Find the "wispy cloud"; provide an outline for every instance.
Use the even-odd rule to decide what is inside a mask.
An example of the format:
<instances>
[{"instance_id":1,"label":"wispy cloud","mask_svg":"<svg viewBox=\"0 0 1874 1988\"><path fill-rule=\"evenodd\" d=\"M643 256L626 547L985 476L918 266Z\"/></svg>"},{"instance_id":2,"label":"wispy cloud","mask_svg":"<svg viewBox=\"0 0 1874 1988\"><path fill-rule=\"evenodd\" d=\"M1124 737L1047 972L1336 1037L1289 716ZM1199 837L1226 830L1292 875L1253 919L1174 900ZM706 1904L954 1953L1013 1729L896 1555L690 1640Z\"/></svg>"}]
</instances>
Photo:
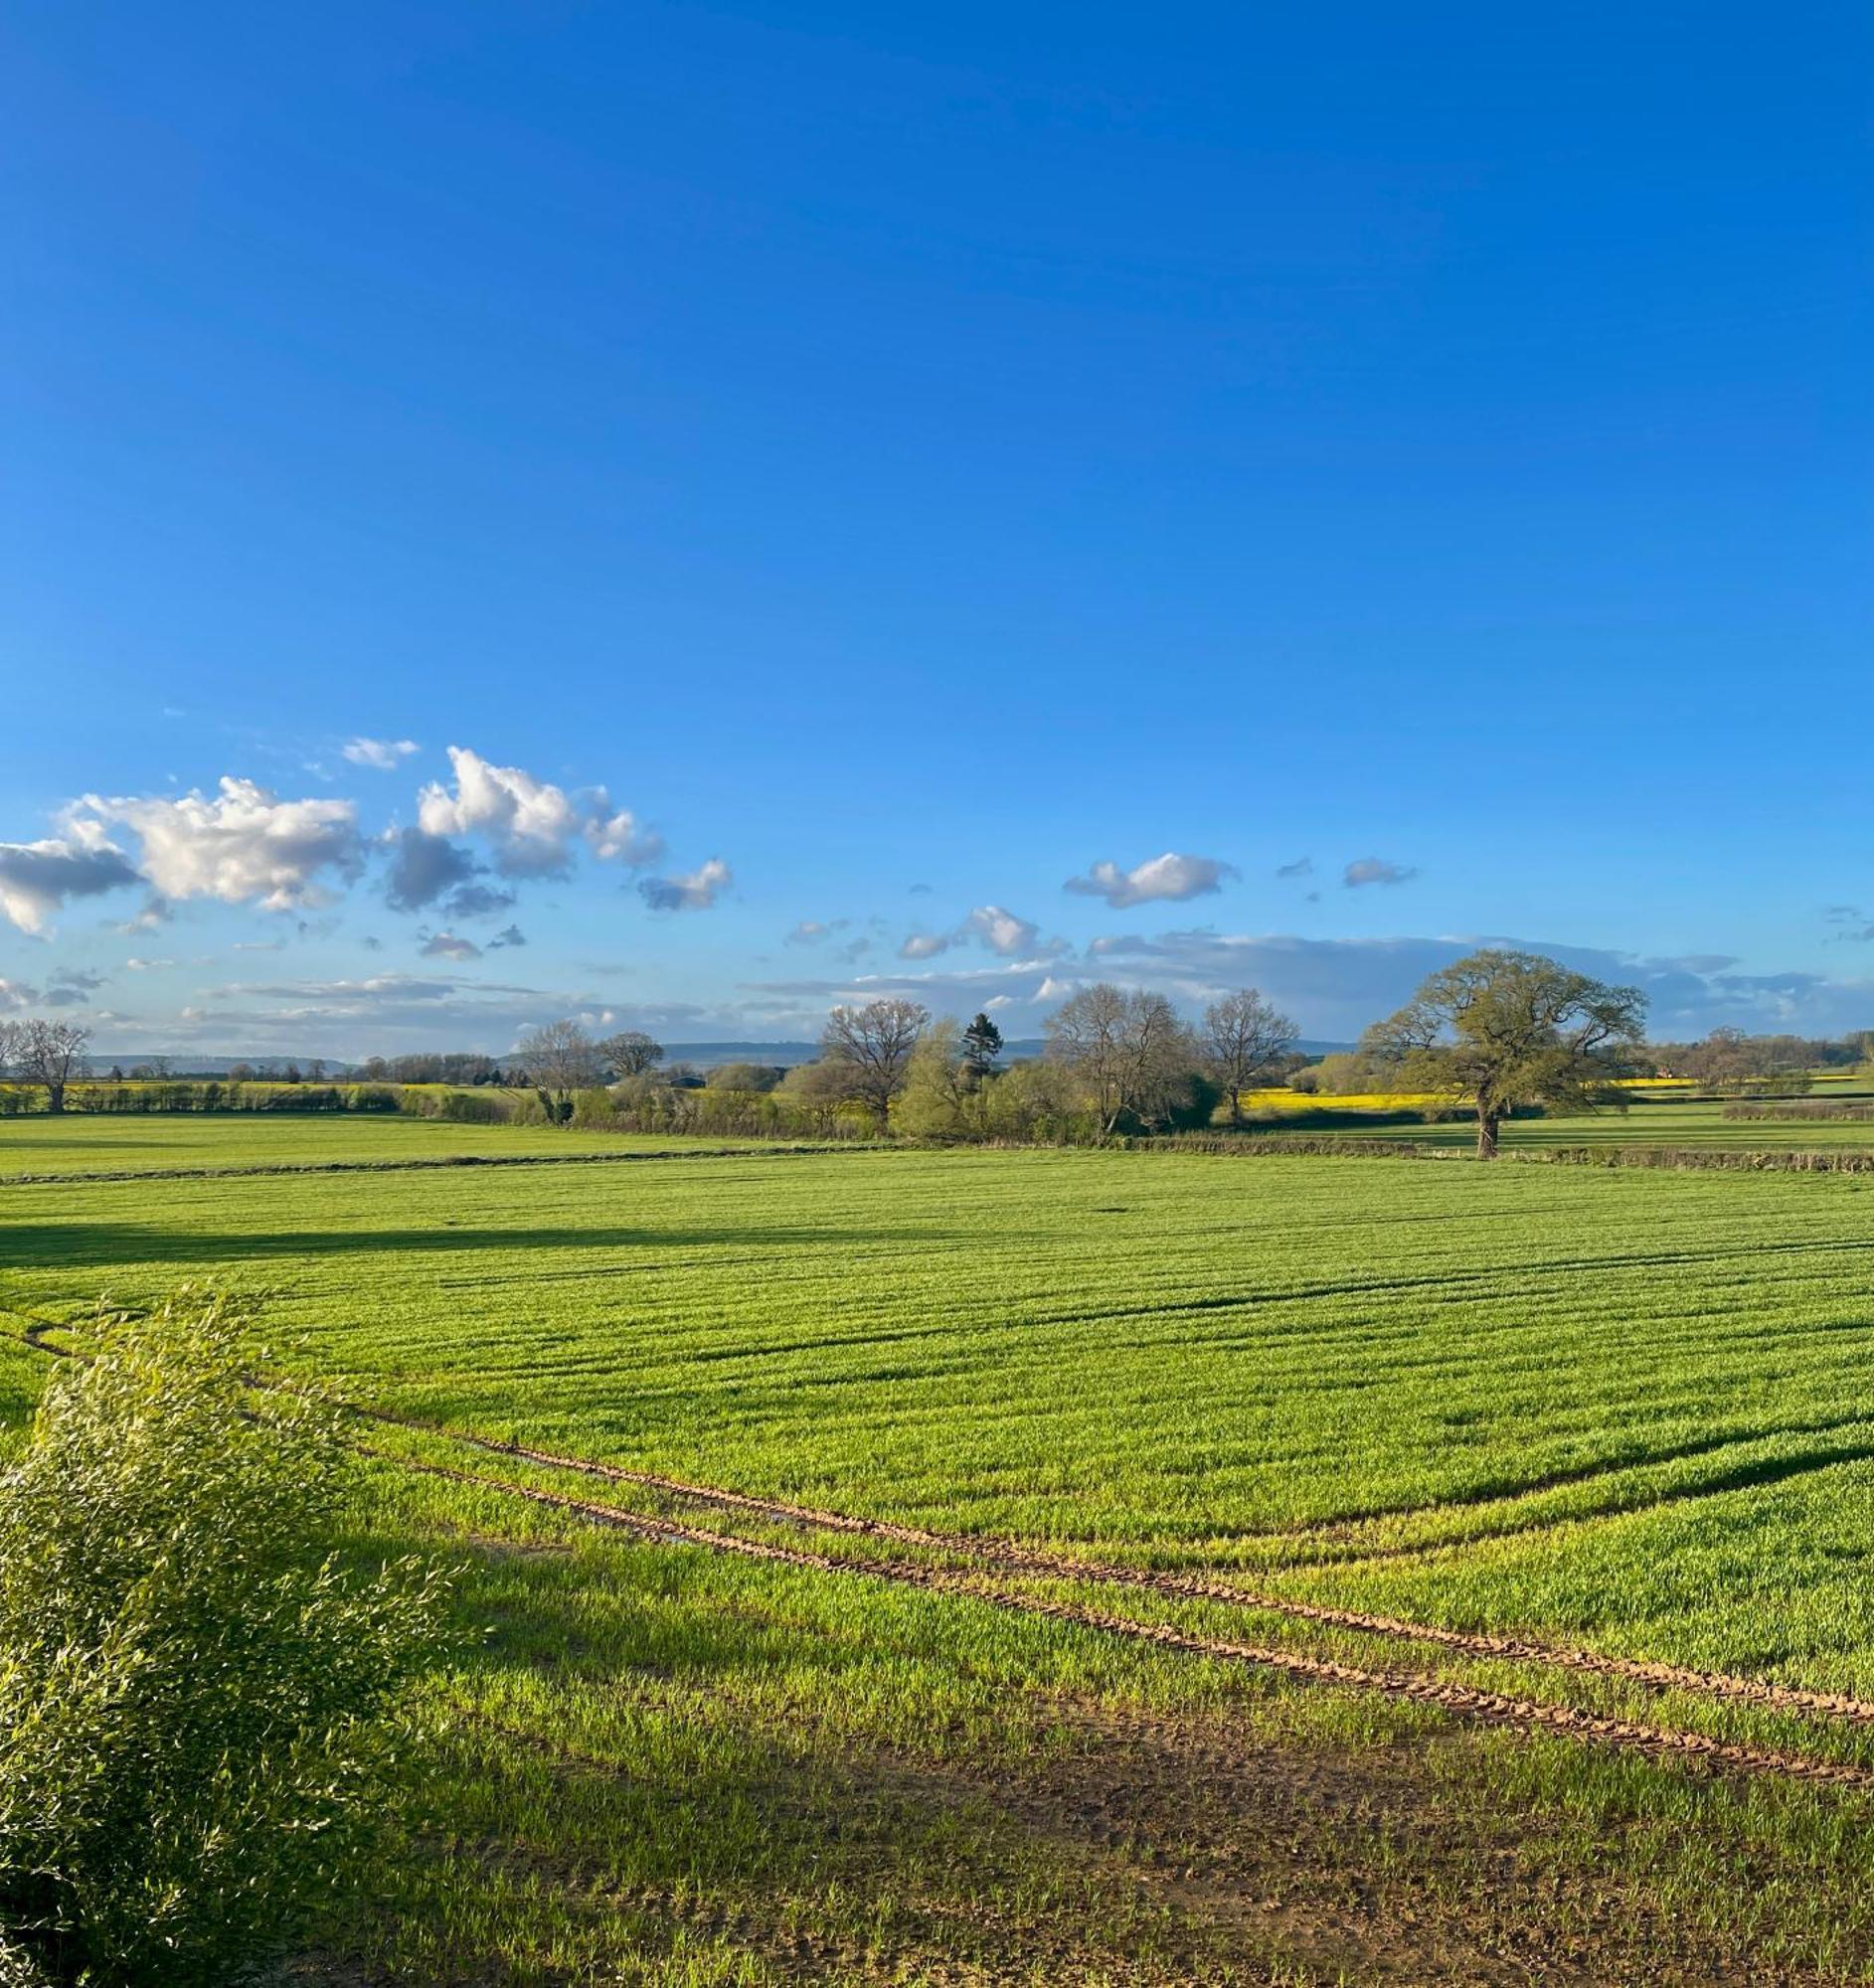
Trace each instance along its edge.
<instances>
[{"instance_id":1,"label":"wispy cloud","mask_svg":"<svg viewBox=\"0 0 1874 1988\"><path fill-rule=\"evenodd\" d=\"M418 744L409 740L387 741L355 736L341 747L342 756L353 764L385 771L394 770L404 759L420 750Z\"/></svg>"},{"instance_id":2,"label":"wispy cloud","mask_svg":"<svg viewBox=\"0 0 1874 1988\"><path fill-rule=\"evenodd\" d=\"M1416 868L1397 864L1375 856L1370 856L1348 863L1343 873L1343 886L1351 890L1373 886L1396 887L1412 880L1419 874Z\"/></svg>"},{"instance_id":3,"label":"wispy cloud","mask_svg":"<svg viewBox=\"0 0 1874 1988\"><path fill-rule=\"evenodd\" d=\"M850 925L850 918L839 917L828 920L801 920L784 935L783 943L796 946L814 946L822 944Z\"/></svg>"},{"instance_id":4,"label":"wispy cloud","mask_svg":"<svg viewBox=\"0 0 1874 1988\"><path fill-rule=\"evenodd\" d=\"M466 961L481 958L482 948L467 938L448 931L442 931L430 935L421 949L424 957L447 959L453 961Z\"/></svg>"}]
</instances>

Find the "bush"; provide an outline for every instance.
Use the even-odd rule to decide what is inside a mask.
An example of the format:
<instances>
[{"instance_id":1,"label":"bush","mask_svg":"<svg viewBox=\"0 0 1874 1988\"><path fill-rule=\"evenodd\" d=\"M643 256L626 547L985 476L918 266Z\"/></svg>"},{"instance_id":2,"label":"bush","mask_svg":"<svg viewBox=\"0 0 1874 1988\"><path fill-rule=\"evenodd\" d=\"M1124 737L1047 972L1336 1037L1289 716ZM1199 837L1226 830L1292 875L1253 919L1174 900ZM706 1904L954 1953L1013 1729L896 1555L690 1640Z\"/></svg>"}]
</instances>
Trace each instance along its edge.
<instances>
[{"instance_id":1,"label":"bush","mask_svg":"<svg viewBox=\"0 0 1874 1988\"><path fill-rule=\"evenodd\" d=\"M1771 1104L1734 1103L1724 1106L1723 1115L1728 1120L1798 1122L1818 1120L1829 1121L1864 1122L1874 1121L1874 1104L1842 1100L1817 1102L1792 1102L1781 1105Z\"/></svg>"},{"instance_id":2,"label":"bush","mask_svg":"<svg viewBox=\"0 0 1874 1988\"><path fill-rule=\"evenodd\" d=\"M501 1096L484 1091L449 1090L441 1094L434 1107L433 1115L449 1122L491 1125L509 1122L512 1114L508 1100Z\"/></svg>"},{"instance_id":3,"label":"bush","mask_svg":"<svg viewBox=\"0 0 1874 1988\"><path fill-rule=\"evenodd\" d=\"M437 1649L442 1583L412 1562L356 1567L333 1550L352 1495L350 1456L329 1408L300 1395L254 1391L244 1324L224 1301L185 1292L151 1320L108 1323L95 1360L70 1363L52 1382L18 1466L0 1477L0 1980L195 1988L234 1981L281 1947L345 1873L381 1813L408 1719L397 1711L404 1685Z\"/></svg>"}]
</instances>

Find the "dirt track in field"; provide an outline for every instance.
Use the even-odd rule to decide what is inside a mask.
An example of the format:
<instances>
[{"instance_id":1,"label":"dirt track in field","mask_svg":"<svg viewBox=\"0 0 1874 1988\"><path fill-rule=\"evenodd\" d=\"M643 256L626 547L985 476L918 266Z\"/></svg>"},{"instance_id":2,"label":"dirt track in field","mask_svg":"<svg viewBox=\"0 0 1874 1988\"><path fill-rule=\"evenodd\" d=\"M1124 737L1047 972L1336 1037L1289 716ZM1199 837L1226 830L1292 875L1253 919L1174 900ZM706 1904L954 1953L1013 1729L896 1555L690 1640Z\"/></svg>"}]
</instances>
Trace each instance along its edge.
<instances>
[{"instance_id":1,"label":"dirt track in field","mask_svg":"<svg viewBox=\"0 0 1874 1988\"><path fill-rule=\"evenodd\" d=\"M1874 1724L1874 1703L1748 1678L1626 1659L1519 1638L1488 1636L1258 1593L1195 1577L1083 1561L1031 1548L839 1514L561 1454L352 1404L351 1411L362 1418L501 1455L803 1527L936 1551L975 1563L973 1572L897 1559L847 1560L805 1548L781 1546L416 1458L364 1443L363 1453L403 1469L545 1506L654 1543L679 1544L808 1571L962 1595L1001 1609L1263 1670L1300 1682L1371 1692L1396 1701L1434 1706L1460 1717L1725 1766L1856 1788L1874 1789L1874 1766L1731 1742L1407 1672L1372 1669L1275 1647L1206 1636L997 1586L988 1568L1070 1581L1122 1585L1485 1657L1552 1665L1835 1721ZM54 1323L16 1312L27 1324L22 1343L49 1357L74 1357L43 1338Z\"/></svg>"},{"instance_id":2,"label":"dirt track in field","mask_svg":"<svg viewBox=\"0 0 1874 1988\"><path fill-rule=\"evenodd\" d=\"M353 1408L354 1414L501 1455L784 1523L936 1551L989 1566L1073 1580L1127 1586L1181 1598L1215 1602L1323 1626L1432 1645L1482 1658L1535 1663L1811 1716L1874 1726L1874 1702L1740 1676L1627 1658L1532 1639L1464 1631L1258 1592L1232 1583L1076 1558L1010 1542L937 1531L831 1512L567 1455L375 1409Z\"/></svg>"},{"instance_id":3,"label":"dirt track in field","mask_svg":"<svg viewBox=\"0 0 1874 1988\"><path fill-rule=\"evenodd\" d=\"M1165 1625L1146 1624L1071 1602L1049 1600L998 1586L982 1574L960 1573L901 1560L848 1561L813 1551L758 1541L435 1463L425 1462L367 1445L367 1453L405 1469L538 1504L659 1544L680 1544L833 1575L877 1579L928 1591L960 1594L998 1608L1222 1661L1245 1664L1299 1682L1372 1692L1396 1701L1430 1705L1470 1719L1632 1748L1660 1757L1695 1758L1725 1766L1874 1790L1874 1767L1729 1742L1409 1673L1379 1671L1285 1650L1197 1635Z\"/></svg>"}]
</instances>

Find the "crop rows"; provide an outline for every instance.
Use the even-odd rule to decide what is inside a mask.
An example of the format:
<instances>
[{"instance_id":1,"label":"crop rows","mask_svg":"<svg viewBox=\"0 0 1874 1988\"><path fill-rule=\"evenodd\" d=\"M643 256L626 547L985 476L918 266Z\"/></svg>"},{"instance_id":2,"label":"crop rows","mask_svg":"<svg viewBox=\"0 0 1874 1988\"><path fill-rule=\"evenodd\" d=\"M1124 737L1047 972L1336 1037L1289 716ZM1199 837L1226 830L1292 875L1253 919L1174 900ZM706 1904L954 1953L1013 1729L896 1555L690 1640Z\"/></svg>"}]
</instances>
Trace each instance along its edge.
<instances>
[{"instance_id":1,"label":"crop rows","mask_svg":"<svg viewBox=\"0 0 1874 1988\"><path fill-rule=\"evenodd\" d=\"M269 1293L269 1332L360 1400L570 1454L945 1533L1024 1540L1147 1568L1250 1574L1289 1597L1470 1630L1587 1638L1616 1653L1709 1669L1777 1670L1828 1692L1874 1689L1864 1572L1874 1485L1864 1188L1858 1180L1601 1175L1321 1161L1233 1166L1165 1154L847 1154L398 1175L394 1194L369 1175L8 1188L0 1202L0 1300L61 1317L207 1274Z\"/></svg>"}]
</instances>

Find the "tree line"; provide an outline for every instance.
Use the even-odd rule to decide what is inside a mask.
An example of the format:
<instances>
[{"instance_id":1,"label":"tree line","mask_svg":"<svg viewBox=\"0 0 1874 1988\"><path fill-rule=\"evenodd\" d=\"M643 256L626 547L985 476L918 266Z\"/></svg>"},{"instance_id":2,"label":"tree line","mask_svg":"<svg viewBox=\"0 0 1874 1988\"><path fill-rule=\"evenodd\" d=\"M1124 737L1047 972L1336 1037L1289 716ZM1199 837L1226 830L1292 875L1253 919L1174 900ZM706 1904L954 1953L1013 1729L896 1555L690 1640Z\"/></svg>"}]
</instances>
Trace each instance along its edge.
<instances>
[{"instance_id":1,"label":"tree line","mask_svg":"<svg viewBox=\"0 0 1874 1988\"><path fill-rule=\"evenodd\" d=\"M486 1101L450 1094L440 1115L540 1120L639 1130L831 1136L859 1131L939 1140L1075 1140L1208 1128L1222 1109L1240 1129L1246 1092L1282 1082L1328 1094L1358 1090L1419 1092L1475 1115L1479 1157L1494 1156L1503 1119L1520 1108L1583 1109L1622 1102L1619 1078L1680 1074L1715 1088L1802 1087L1809 1068L1860 1062L1874 1050L1874 1030L1833 1043L1717 1029L1699 1045L1647 1045L1644 996L1636 988L1606 985L1540 954L1485 948L1430 976L1407 1006L1368 1029L1357 1049L1305 1065L1295 1023L1255 987L1225 994L1188 1022L1164 994L1102 982L1081 989L1045 1020L1042 1057L1010 1062L997 1024L983 1011L964 1026L902 996L832 1009L815 1060L789 1069L729 1064L705 1076L666 1061L666 1048L637 1030L596 1037L571 1018L530 1031L505 1058L438 1053L369 1061L360 1072L369 1082L482 1088ZM64 1110L68 1087L88 1073L85 1030L69 1022L0 1023L0 1074L44 1089L49 1110Z\"/></svg>"},{"instance_id":2,"label":"tree line","mask_svg":"<svg viewBox=\"0 0 1874 1988\"><path fill-rule=\"evenodd\" d=\"M821 1035L819 1060L791 1069L773 1085L773 1097L806 1112L859 1113L875 1133L938 1139L1098 1139L1207 1127L1226 1102L1233 1125L1241 1127L1243 1093L1292 1071L1297 1027L1256 988L1240 989L1208 1005L1198 1023L1186 1022L1163 994L1102 982L1082 989L1044 1020L1044 1056L1005 1067L1000 1029L985 1012L963 1027L903 996L833 1008ZM1366 1031L1358 1054L1377 1083L1459 1101L1475 1115L1478 1157L1495 1157L1503 1118L1525 1106L1584 1109L1624 1102L1618 1081L1646 1072L1645 998L1637 988L1605 984L1539 954L1485 948L1427 978L1410 1004ZM579 1115L581 1093L608 1059L574 1022L560 1022L523 1040L517 1052L547 1116L563 1123Z\"/></svg>"}]
</instances>

